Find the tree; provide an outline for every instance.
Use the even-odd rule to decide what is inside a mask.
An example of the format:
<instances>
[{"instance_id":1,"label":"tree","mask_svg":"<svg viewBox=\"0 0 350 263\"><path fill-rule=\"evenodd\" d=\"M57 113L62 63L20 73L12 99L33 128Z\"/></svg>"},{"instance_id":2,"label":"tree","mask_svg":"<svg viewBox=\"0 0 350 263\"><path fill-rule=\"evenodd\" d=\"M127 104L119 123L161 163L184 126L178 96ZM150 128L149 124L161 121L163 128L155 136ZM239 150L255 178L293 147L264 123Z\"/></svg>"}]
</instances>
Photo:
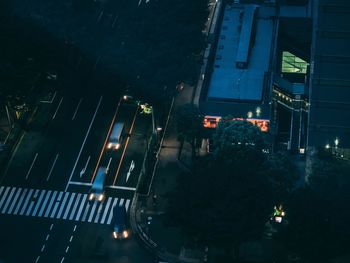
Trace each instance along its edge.
<instances>
[{"instance_id":1,"label":"tree","mask_svg":"<svg viewBox=\"0 0 350 263\"><path fill-rule=\"evenodd\" d=\"M183 175L180 180L177 189L170 195L168 212L167 215L173 224L180 225L186 235L200 244L222 247L236 248L236 255L238 255L238 248L241 243L248 240L255 240L260 238L263 232L265 224L269 217L273 204L273 192L268 180L261 174L248 172L244 174L238 173L234 170L228 167L226 163L214 161L211 157L198 160L192 175Z\"/></svg>"},{"instance_id":2,"label":"tree","mask_svg":"<svg viewBox=\"0 0 350 263\"><path fill-rule=\"evenodd\" d=\"M261 237L274 204L274 190L271 183L266 174L259 172L264 169L265 157L262 150L266 144L260 130L244 121L225 122L220 123L214 138L216 149L214 154L199 159L194 165L192 173L181 177L175 190L169 197L168 217L171 222L180 226L189 237L202 244L223 247L234 247L238 258L238 248L241 243L248 240L255 240Z\"/></svg>"},{"instance_id":3,"label":"tree","mask_svg":"<svg viewBox=\"0 0 350 263\"><path fill-rule=\"evenodd\" d=\"M198 107L192 104L186 104L177 109L175 117L177 126L177 131L181 142L187 141L191 145L192 151L192 157L196 157L196 141L202 137L203 129L203 118L199 111ZM181 154L181 150L180 152L179 156Z\"/></svg>"},{"instance_id":4,"label":"tree","mask_svg":"<svg viewBox=\"0 0 350 263\"><path fill-rule=\"evenodd\" d=\"M317 192L310 188L306 188L294 193L291 199L286 205L289 224L285 230L279 233L278 239L283 241L287 248L291 251L299 255L310 263L327 262L336 257L348 254L349 250L350 226L349 227L350 217L350 212L347 208L350 201L350 187L348 187L327 193L323 193Z\"/></svg>"},{"instance_id":5,"label":"tree","mask_svg":"<svg viewBox=\"0 0 350 263\"><path fill-rule=\"evenodd\" d=\"M292 193L289 200L285 204L289 223L285 231L281 232L278 239L283 241L289 250L299 255L310 263L317 262L330 262L333 258L347 254L349 251L350 227L350 210L347 208L350 201L350 182L349 178L350 170L350 166L349 162L337 158L327 151L320 150L313 162L311 174L308 186Z\"/></svg>"},{"instance_id":6,"label":"tree","mask_svg":"<svg viewBox=\"0 0 350 263\"><path fill-rule=\"evenodd\" d=\"M273 153L268 155L266 160L264 164L264 168L262 171L266 174L276 190L276 194L281 201L287 197L289 193L290 193L295 189L295 185L298 178L298 173L297 169L295 165L291 160L289 155L285 153L281 152Z\"/></svg>"},{"instance_id":7,"label":"tree","mask_svg":"<svg viewBox=\"0 0 350 263\"><path fill-rule=\"evenodd\" d=\"M225 117L219 124L213 137L215 148L214 155L215 159L222 160L229 163L230 166L241 167L244 169L256 168L250 164L262 165L266 157L262 150L266 148L266 139L264 135L260 130L260 129L249 122L240 120L233 120L229 117Z\"/></svg>"}]
</instances>

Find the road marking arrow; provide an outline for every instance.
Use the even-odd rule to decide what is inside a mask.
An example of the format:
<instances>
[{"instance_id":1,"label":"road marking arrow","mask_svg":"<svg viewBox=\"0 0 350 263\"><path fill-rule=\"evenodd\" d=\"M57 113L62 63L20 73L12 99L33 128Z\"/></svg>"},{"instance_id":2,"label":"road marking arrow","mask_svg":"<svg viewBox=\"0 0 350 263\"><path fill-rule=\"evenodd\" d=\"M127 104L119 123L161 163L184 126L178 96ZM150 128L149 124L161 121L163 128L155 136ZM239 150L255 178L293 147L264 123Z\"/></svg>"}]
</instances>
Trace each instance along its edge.
<instances>
[{"instance_id":1,"label":"road marking arrow","mask_svg":"<svg viewBox=\"0 0 350 263\"><path fill-rule=\"evenodd\" d=\"M130 176L132 171L133 171L135 167L135 163L134 160L132 160L127 174L126 181L127 182Z\"/></svg>"},{"instance_id":2,"label":"road marking arrow","mask_svg":"<svg viewBox=\"0 0 350 263\"><path fill-rule=\"evenodd\" d=\"M82 177L82 176L86 171L88 164L90 160L90 156L89 155L85 166L81 171L80 173L80 177Z\"/></svg>"}]
</instances>

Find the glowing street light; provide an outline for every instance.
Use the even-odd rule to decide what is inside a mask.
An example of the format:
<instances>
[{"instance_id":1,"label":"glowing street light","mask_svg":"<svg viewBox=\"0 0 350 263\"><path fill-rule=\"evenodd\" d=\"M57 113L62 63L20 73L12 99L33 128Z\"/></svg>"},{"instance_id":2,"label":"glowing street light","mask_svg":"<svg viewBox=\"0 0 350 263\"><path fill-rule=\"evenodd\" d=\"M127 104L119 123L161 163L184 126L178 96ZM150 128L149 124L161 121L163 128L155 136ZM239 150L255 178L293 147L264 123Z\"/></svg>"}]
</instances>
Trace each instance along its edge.
<instances>
[{"instance_id":1,"label":"glowing street light","mask_svg":"<svg viewBox=\"0 0 350 263\"><path fill-rule=\"evenodd\" d=\"M253 116L253 112L251 111L250 110L247 114L248 119L249 118L252 118Z\"/></svg>"},{"instance_id":2,"label":"glowing street light","mask_svg":"<svg viewBox=\"0 0 350 263\"><path fill-rule=\"evenodd\" d=\"M261 108L259 107L256 108L256 113L257 117L259 117L261 113Z\"/></svg>"},{"instance_id":3,"label":"glowing street light","mask_svg":"<svg viewBox=\"0 0 350 263\"><path fill-rule=\"evenodd\" d=\"M337 137L334 142L335 144L336 149L337 148L339 143L339 139Z\"/></svg>"}]
</instances>

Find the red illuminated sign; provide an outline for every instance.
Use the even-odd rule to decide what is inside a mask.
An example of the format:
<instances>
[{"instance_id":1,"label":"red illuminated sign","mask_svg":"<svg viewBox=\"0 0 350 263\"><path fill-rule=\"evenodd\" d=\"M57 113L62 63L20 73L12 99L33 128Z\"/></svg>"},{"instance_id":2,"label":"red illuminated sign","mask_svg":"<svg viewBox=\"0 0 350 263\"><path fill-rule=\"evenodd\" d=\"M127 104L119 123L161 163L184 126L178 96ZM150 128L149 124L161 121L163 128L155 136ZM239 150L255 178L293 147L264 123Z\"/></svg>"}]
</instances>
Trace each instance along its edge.
<instances>
[{"instance_id":1,"label":"red illuminated sign","mask_svg":"<svg viewBox=\"0 0 350 263\"><path fill-rule=\"evenodd\" d=\"M234 118L231 120L245 120L250 122L254 125L259 127L262 132L268 132L269 130L269 122L271 121L264 119L254 119L250 118L246 119L240 118ZM205 115L203 124L205 128L216 128L218 123L221 119L221 117L219 116L206 116Z\"/></svg>"}]
</instances>

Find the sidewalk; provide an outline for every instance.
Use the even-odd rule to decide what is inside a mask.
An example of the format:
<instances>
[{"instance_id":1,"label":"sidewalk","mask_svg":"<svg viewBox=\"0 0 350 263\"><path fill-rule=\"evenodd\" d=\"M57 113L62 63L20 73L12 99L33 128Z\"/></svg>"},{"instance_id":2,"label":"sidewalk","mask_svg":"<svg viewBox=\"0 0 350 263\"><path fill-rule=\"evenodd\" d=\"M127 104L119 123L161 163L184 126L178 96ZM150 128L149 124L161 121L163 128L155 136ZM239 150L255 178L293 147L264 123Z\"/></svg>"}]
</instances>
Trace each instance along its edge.
<instances>
[{"instance_id":1,"label":"sidewalk","mask_svg":"<svg viewBox=\"0 0 350 263\"><path fill-rule=\"evenodd\" d=\"M169 121L161 147L150 193L148 196L141 197L137 196L134 198L130 213L131 223L134 229L145 244L149 248L160 258L169 262L200 262L198 254L184 249L184 240L179 229L174 227L170 227L164 224L164 215L167 204L166 194L175 188L177 175L188 169L178 159L178 152L181 144L177 141L176 125L175 118L172 116L178 107L187 103L191 103L193 92L193 87L186 86L183 90L179 92L175 98L173 109L170 116ZM190 146L185 144L182 153L181 160L190 160L191 151Z\"/></svg>"}]
</instances>

